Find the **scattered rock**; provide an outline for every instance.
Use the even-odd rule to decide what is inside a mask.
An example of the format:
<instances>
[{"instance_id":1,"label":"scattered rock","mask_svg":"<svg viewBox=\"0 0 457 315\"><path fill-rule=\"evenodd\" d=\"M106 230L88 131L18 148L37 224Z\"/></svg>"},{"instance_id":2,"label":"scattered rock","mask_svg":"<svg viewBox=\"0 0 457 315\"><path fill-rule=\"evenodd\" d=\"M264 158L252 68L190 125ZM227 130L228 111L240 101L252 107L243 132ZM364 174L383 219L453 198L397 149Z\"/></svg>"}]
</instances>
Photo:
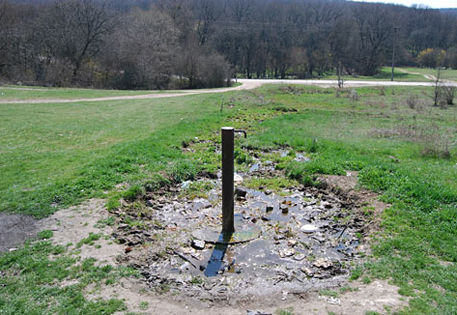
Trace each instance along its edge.
<instances>
[{"instance_id":1,"label":"scattered rock","mask_svg":"<svg viewBox=\"0 0 457 315\"><path fill-rule=\"evenodd\" d=\"M154 201L152 200L148 200L147 199L146 204L148 207L153 207L154 205Z\"/></svg>"},{"instance_id":2,"label":"scattered rock","mask_svg":"<svg viewBox=\"0 0 457 315\"><path fill-rule=\"evenodd\" d=\"M340 299L333 297L329 297L327 300L328 303L332 305L340 305L341 303Z\"/></svg>"},{"instance_id":3,"label":"scattered rock","mask_svg":"<svg viewBox=\"0 0 457 315\"><path fill-rule=\"evenodd\" d=\"M283 235L277 234L275 235L274 236L274 240L277 241L285 239L285 236Z\"/></svg>"},{"instance_id":4,"label":"scattered rock","mask_svg":"<svg viewBox=\"0 0 457 315\"><path fill-rule=\"evenodd\" d=\"M239 183L243 182L243 178L238 174L234 174L234 181L235 183Z\"/></svg>"},{"instance_id":5,"label":"scattered rock","mask_svg":"<svg viewBox=\"0 0 457 315\"><path fill-rule=\"evenodd\" d=\"M267 205L266 208L266 212L270 212L274 210L274 207L271 205Z\"/></svg>"},{"instance_id":6,"label":"scattered rock","mask_svg":"<svg viewBox=\"0 0 457 315\"><path fill-rule=\"evenodd\" d=\"M309 268L304 266L299 269L309 277L313 277L314 276L314 272Z\"/></svg>"},{"instance_id":7,"label":"scattered rock","mask_svg":"<svg viewBox=\"0 0 457 315\"><path fill-rule=\"evenodd\" d=\"M318 268L324 269L328 269L332 267L333 265L333 264L329 259L325 258L319 258L315 261L314 261L313 265Z\"/></svg>"},{"instance_id":8,"label":"scattered rock","mask_svg":"<svg viewBox=\"0 0 457 315\"><path fill-rule=\"evenodd\" d=\"M238 188L238 186L235 190L235 195L241 197L245 198L247 194L247 191L241 188Z\"/></svg>"},{"instance_id":9,"label":"scattered rock","mask_svg":"<svg viewBox=\"0 0 457 315\"><path fill-rule=\"evenodd\" d=\"M297 240L291 239L289 240L288 241L288 245L289 247L293 247L298 244Z\"/></svg>"},{"instance_id":10,"label":"scattered rock","mask_svg":"<svg viewBox=\"0 0 457 315\"><path fill-rule=\"evenodd\" d=\"M297 254L299 255L294 255L294 260L299 261L303 260L305 257L305 255L303 254Z\"/></svg>"},{"instance_id":11,"label":"scattered rock","mask_svg":"<svg viewBox=\"0 0 457 315\"><path fill-rule=\"evenodd\" d=\"M205 241L201 240L192 240L191 245L194 249L201 250L203 250L205 247Z\"/></svg>"},{"instance_id":12,"label":"scattered rock","mask_svg":"<svg viewBox=\"0 0 457 315\"><path fill-rule=\"evenodd\" d=\"M290 249L289 248L285 249L279 251L279 256L282 258L293 256L295 254L295 250L294 249Z\"/></svg>"},{"instance_id":13,"label":"scattered rock","mask_svg":"<svg viewBox=\"0 0 457 315\"><path fill-rule=\"evenodd\" d=\"M308 224L304 224L306 225L301 226L300 230L305 233L313 233L317 231L318 229L318 227L314 225Z\"/></svg>"}]
</instances>

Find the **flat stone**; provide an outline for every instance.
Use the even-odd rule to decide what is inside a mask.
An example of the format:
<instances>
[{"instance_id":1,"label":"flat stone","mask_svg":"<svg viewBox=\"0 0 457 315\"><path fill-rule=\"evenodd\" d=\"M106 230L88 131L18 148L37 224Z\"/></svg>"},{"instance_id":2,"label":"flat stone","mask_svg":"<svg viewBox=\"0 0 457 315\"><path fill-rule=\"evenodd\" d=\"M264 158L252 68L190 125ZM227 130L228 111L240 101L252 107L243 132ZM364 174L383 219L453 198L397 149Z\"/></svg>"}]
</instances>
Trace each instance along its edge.
<instances>
[{"instance_id":1,"label":"flat stone","mask_svg":"<svg viewBox=\"0 0 457 315\"><path fill-rule=\"evenodd\" d=\"M293 259L297 261L300 261L304 259L305 257L305 255L303 254L297 254L299 255L294 255Z\"/></svg>"},{"instance_id":2,"label":"flat stone","mask_svg":"<svg viewBox=\"0 0 457 315\"><path fill-rule=\"evenodd\" d=\"M314 225L310 224L306 224L302 226L301 226L300 230L305 233L313 233L317 231L318 229L318 227Z\"/></svg>"}]
</instances>

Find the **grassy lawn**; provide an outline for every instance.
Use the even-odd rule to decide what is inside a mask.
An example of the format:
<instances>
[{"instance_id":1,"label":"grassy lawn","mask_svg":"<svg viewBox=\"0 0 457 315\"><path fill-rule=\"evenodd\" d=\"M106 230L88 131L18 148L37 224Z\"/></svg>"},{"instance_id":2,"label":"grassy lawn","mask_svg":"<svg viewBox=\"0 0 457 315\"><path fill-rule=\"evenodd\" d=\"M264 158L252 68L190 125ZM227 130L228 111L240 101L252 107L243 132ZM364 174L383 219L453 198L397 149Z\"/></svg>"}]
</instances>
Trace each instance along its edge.
<instances>
[{"instance_id":1,"label":"grassy lawn","mask_svg":"<svg viewBox=\"0 0 457 315\"><path fill-rule=\"evenodd\" d=\"M219 139L219 127L229 125L248 130L248 139L239 139L239 144L259 148L289 146L295 150L308 152L312 160L307 163L290 162L285 168L288 178L312 185L315 174L341 174L349 170L358 171L361 185L380 193L383 200L393 205L383 216L382 230L373 236L373 254L366 263L355 268L353 278L364 277L364 282L376 278L389 279L400 287L401 294L411 297L410 306L400 314L455 314L457 309L457 105L443 109L431 107L432 88L357 88L358 100L351 100L349 92L341 92L338 97L333 89L295 86L265 86L256 90L161 99L57 104L0 104L1 125L0 152L0 211L27 213L40 217L48 215L60 207L65 207L95 196L108 196L116 184L124 182L151 187L156 187L159 172L177 181L192 179L199 170L216 170L218 162L217 154L203 148L192 154L182 154L181 144L197 137L201 139ZM105 301L93 306L81 296L82 287L69 286L63 289L58 286L60 281L97 274L101 282L120 276L117 270L100 270L88 262L87 270L74 269L74 264L62 255L62 268L47 274L32 266L54 264L48 257L52 251L66 252L64 248L51 246L47 241L37 241L18 251L0 256L1 283L8 284L0 287L0 307L7 314L17 313L22 299L32 301L21 308L23 314L35 309L37 313L62 313L62 309L73 315L77 307L84 308L83 314L102 309L107 315L123 307L117 300ZM234 105L220 110L221 98ZM48 298L39 300L40 294Z\"/></svg>"},{"instance_id":2,"label":"grassy lawn","mask_svg":"<svg viewBox=\"0 0 457 315\"><path fill-rule=\"evenodd\" d=\"M426 78L425 75L434 76L436 77L437 73L436 69L425 68L401 67L395 67L394 72L394 81L401 82L433 82L432 78ZM356 80L364 80L387 81L391 81L391 67L382 67L380 73L374 76L345 76L344 79L349 81ZM457 80L457 70L447 69L441 71L441 78L445 80ZM334 74L323 77L323 79L337 80L339 78Z\"/></svg>"},{"instance_id":3,"label":"grassy lawn","mask_svg":"<svg viewBox=\"0 0 457 315\"><path fill-rule=\"evenodd\" d=\"M92 98L122 96L142 95L147 94L163 93L165 91L145 91L137 90L133 91L123 90L108 90L86 89L60 88L51 88L27 86L0 86L0 101L4 101L38 99L69 99Z\"/></svg>"},{"instance_id":4,"label":"grassy lawn","mask_svg":"<svg viewBox=\"0 0 457 315\"><path fill-rule=\"evenodd\" d=\"M424 77L424 75L420 73L415 74L415 73L408 73L409 71L414 72L415 68L409 68L411 69L403 68L394 68L394 81L403 82L401 81L408 82L429 82L430 80ZM357 80L380 81L391 81L391 67L382 67L380 73L374 76L363 76L359 75L353 76L343 76L344 80L352 81ZM337 75L333 74L331 75L325 76L321 79L337 80L338 79Z\"/></svg>"},{"instance_id":5,"label":"grassy lawn","mask_svg":"<svg viewBox=\"0 0 457 315\"><path fill-rule=\"evenodd\" d=\"M426 75L437 76L437 71L436 69L426 68L400 68L406 71L412 73L417 73L423 76ZM441 78L446 80L450 80L457 81L457 70L449 69L444 69L446 70L441 70Z\"/></svg>"}]
</instances>

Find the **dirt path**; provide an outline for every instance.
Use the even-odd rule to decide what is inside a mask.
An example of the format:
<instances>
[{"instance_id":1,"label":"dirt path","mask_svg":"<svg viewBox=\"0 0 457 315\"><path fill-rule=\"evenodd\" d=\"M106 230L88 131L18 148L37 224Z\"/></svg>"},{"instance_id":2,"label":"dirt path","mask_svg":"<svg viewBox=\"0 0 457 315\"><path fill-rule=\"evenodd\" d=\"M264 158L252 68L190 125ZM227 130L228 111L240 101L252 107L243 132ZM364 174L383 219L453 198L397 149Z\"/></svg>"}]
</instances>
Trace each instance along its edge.
<instances>
[{"instance_id":1,"label":"dirt path","mask_svg":"<svg viewBox=\"0 0 457 315\"><path fill-rule=\"evenodd\" d=\"M91 102L105 101L122 100L130 100L151 99L177 97L181 97L185 96L215 93L221 93L240 90L248 90L256 88L266 84L287 84L310 85L322 87L337 87L337 80L288 80L266 79L238 79L237 82L242 84L240 86L234 87L210 89L190 90L168 91L170 92L139 95L125 96L119 96L92 98L66 99L39 99L17 100L0 100L0 104L12 104L31 103L35 104L46 103L68 103ZM379 81L345 81L345 87L383 86L433 86L434 82L413 82ZM448 81L446 84L457 86L457 83Z\"/></svg>"}]
</instances>

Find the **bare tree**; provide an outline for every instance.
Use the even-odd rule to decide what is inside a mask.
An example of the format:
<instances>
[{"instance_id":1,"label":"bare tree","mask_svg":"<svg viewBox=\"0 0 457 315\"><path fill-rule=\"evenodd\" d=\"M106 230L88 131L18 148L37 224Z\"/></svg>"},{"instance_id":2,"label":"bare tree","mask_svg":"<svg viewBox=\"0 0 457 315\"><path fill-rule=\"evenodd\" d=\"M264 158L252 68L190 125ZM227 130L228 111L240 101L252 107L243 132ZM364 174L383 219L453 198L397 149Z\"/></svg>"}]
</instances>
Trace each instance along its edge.
<instances>
[{"instance_id":1,"label":"bare tree","mask_svg":"<svg viewBox=\"0 0 457 315\"><path fill-rule=\"evenodd\" d=\"M382 55L383 51L387 46L392 30L390 12L386 7L378 4L376 5L369 5L363 4L359 7L356 7L354 11L354 19L355 19L359 36L356 47L354 52L358 52L355 57L359 65L359 71L364 75L373 75L377 72L382 61Z\"/></svg>"},{"instance_id":2,"label":"bare tree","mask_svg":"<svg viewBox=\"0 0 457 315\"><path fill-rule=\"evenodd\" d=\"M437 107L439 104L440 99L442 94L441 89L441 83L442 85L441 78L441 68L438 68L437 73L435 78L434 91L433 97L434 103L433 107Z\"/></svg>"},{"instance_id":3,"label":"bare tree","mask_svg":"<svg viewBox=\"0 0 457 315\"><path fill-rule=\"evenodd\" d=\"M75 84L77 80L78 74L85 61L98 54L105 35L113 31L118 22L115 15L109 12L105 1L89 0L57 0L54 4L51 12L49 30L49 35L53 37L55 45L60 56L72 63L72 83Z\"/></svg>"},{"instance_id":4,"label":"bare tree","mask_svg":"<svg viewBox=\"0 0 457 315\"><path fill-rule=\"evenodd\" d=\"M118 57L121 62L119 69L122 77L117 87L128 88L162 89L168 88L173 72L174 64L176 60L176 53L178 49L178 42L179 32L173 24L171 19L165 12L161 12L153 9L146 11L139 9L133 9L126 18L127 21L121 29L113 37L114 45L118 45L119 53Z\"/></svg>"}]
</instances>

